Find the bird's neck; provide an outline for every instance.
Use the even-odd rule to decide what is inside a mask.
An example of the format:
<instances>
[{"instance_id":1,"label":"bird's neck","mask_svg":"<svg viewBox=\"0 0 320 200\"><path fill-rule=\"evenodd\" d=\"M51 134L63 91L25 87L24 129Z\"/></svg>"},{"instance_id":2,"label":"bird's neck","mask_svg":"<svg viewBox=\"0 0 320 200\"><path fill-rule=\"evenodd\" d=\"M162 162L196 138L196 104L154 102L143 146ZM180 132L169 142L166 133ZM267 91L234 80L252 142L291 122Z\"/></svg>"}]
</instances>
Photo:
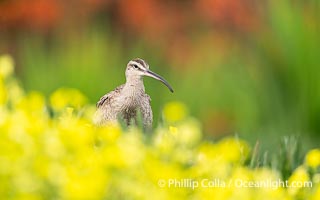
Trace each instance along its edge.
<instances>
[{"instance_id":1,"label":"bird's neck","mask_svg":"<svg viewBox=\"0 0 320 200\"><path fill-rule=\"evenodd\" d=\"M132 77L128 79L127 78L126 83L124 89L125 92L130 95L134 95L138 94L146 92L145 91L144 85L143 83L143 79L140 77L134 78Z\"/></svg>"}]
</instances>

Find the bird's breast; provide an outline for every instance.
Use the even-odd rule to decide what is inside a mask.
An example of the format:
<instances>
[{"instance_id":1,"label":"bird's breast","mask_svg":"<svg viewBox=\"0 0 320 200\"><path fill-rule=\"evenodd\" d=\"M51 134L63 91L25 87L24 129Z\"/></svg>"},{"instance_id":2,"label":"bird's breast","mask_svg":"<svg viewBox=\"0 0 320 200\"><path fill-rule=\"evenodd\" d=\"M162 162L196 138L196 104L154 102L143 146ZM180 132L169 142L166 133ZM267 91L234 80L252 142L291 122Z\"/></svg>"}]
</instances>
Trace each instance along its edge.
<instances>
[{"instance_id":1,"label":"bird's breast","mask_svg":"<svg viewBox=\"0 0 320 200\"><path fill-rule=\"evenodd\" d=\"M125 110L130 110L134 109L139 106L139 103L140 95L136 94L129 94L131 93L124 95L119 98L117 102L117 103L120 104L120 108L121 107Z\"/></svg>"}]
</instances>

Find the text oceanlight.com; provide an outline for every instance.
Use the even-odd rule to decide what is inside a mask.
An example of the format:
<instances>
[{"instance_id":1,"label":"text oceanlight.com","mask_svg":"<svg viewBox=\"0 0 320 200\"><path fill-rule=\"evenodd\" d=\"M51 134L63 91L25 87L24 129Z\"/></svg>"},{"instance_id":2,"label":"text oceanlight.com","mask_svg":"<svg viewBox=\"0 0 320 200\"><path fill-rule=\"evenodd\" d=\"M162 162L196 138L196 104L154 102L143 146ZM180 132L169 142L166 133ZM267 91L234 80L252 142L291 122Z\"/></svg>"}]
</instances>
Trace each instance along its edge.
<instances>
[{"instance_id":1,"label":"text oceanlight.com","mask_svg":"<svg viewBox=\"0 0 320 200\"><path fill-rule=\"evenodd\" d=\"M185 179L158 179L158 186L164 188L162 187L175 188L188 188L193 189L201 187L204 188L225 188L229 187L244 188L269 188L276 189L280 187L287 188L299 188L303 187L310 188L312 187L312 181L291 181L278 179L278 180L269 179L265 180L251 180L235 179L231 179L227 181L219 179L206 179L196 180L187 178Z\"/></svg>"}]
</instances>

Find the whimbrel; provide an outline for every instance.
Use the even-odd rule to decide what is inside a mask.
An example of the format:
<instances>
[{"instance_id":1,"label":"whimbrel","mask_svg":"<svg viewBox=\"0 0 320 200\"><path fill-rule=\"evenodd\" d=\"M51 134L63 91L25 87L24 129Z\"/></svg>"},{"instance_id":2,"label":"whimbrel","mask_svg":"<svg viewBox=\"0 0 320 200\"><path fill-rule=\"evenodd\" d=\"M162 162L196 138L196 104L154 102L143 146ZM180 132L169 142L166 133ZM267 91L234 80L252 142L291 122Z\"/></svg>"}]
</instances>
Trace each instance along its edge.
<instances>
[{"instance_id":1,"label":"whimbrel","mask_svg":"<svg viewBox=\"0 0 320 200\"><path fill-rule=\"evenodd\" d=\"M137 58L130 61L127 65L125 74L126 76L126 83L117 87L112 91L108 93L101 97L97 104L97 110L94 119L94 123L98 125L103 125L109 122L115 121L120 118L128 125L129 125L133 122L137 123L137 113L140 112L142 117L142 120L144 128L152 128L153 115L150 103L151 100L149 95L145 93L145 89L143 81L143 76L148 76L160 81L168 87L171 92L173 92L173 90L169 83L163 78L159 75L153 72L149 69L149 65L143 60L139 58Z\"/></svg>"}]
</instances>

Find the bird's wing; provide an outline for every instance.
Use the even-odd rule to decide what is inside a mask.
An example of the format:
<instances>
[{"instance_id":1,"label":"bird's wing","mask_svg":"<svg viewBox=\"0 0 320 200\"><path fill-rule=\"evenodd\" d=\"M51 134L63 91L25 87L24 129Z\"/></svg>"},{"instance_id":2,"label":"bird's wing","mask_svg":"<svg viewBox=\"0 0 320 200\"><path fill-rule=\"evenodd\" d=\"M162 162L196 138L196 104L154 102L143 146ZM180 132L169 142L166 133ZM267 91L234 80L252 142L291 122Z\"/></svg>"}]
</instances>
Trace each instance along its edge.
<instances>
[{"instance_id":1,"label":"bird's wing","mask_svg":"<svg viewBox=\"0 0 320 200\"><path fill-rule=\"evenodd\" d=\"M149 128L153 127L152 126L153 116L152 109L150 104L151 100L150 96L147 94L143 94L143 98L141 100L141 107L140 107L143 120L144 127Z\"/></svg>"},{"instance_id":2,"label":"bird's wing","mask_svg":"<svg viewBox=\"0 0 320 200\"><path fill-rule=\"evenodd\" d=\"M149 103L149 105L151 101L151 97L147 94L145 92L144 96L147 100Z\"/></svg>"},{"instance_id":3,"label":"bird's wing","mask_svg":"<svg viewBox=\"0 0 320 200\"><path fill-rule=\"evenodd\" d=\"M121 85L117 87L112 91L108 93L101 97L99 101L97 102L96 107L99 108L105 104L108 104L113 97L118 95L123 88L124 87L124 83L123 85Z\"/></svg>"}]
</instances>

